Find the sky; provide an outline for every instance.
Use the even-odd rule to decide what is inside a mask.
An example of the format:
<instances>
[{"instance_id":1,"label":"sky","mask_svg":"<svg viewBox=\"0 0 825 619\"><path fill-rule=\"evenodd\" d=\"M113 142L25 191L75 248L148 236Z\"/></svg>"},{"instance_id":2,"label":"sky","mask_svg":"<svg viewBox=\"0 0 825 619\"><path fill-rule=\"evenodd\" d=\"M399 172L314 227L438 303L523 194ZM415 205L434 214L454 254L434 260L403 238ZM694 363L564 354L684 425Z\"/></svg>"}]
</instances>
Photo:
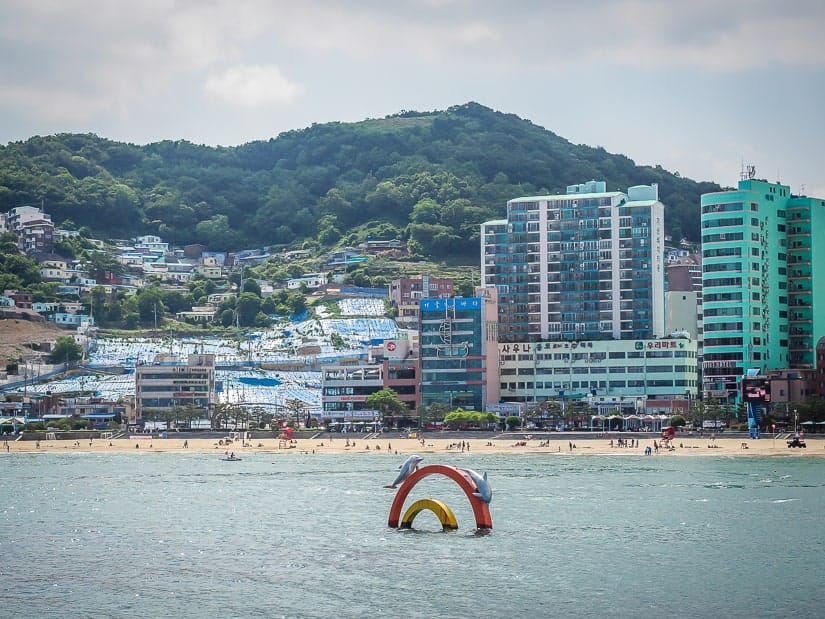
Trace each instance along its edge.
<instances>
[{"instance_id":1,"label":"sky","mask_svg":"<svg viewBox=\"0 0 825 619\"><path fill-rule=\"evenodd\" d=\"M474 101L499 111L515 114L572 141L627 155L641 165L660 165L683 176L734 187L745 164L756 166L756 177L789 184L793 193L825 197L825 1L811 0L339 0L0 0L0 144L56 133L79 132L137 144L178 138L201 144L231 146L330 121L350 122L387 116L404 110L431 111Z\"/></svg>"}]
</instances>

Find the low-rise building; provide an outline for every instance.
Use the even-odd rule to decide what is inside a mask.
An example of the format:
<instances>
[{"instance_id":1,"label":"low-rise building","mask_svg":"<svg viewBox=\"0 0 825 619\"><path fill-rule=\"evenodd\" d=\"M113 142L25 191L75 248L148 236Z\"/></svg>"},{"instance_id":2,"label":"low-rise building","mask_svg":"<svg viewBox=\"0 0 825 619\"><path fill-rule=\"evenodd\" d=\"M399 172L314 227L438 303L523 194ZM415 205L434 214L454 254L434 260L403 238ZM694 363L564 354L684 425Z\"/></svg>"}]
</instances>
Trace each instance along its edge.
<instances>
[{"instance_id":1,"label":"low-rise building","mask_svg":"<svg viewBox=\"0 0 825 619\"><path fill-rule=\"evenodd\" d=\"M16 233L18 237L18 247L27 254L33 254L48 253L54 251L54 226L50 220L44 219L25 222L20 226Z\"/></svg>"},{"instance_id":2,"label":"low-rise building","mask_svg":"<svg viewBox=\"0 0 825 619\"><path fill-rule=\"evenodd\" d=\"M386 340L383 345L383 350L374 360L360 365L347 365L329 366L322 371L322 400L323 416L338 422L379 420L381 412L368 407L365 402L368 396L382 389L392 389L407 407L411 418L420 402L420 377L419 362L415 351L408 340Z\"/></svg>"},{"instance_id":3,"label":"low-rise building","mask_svg":"<svg viewBox=\"0 0 825 619\"><path fill-rule=\"evenodd\" d=\"M40 266L41 277L47 281L68 282L71 276L69 272L70 265L68 260L58 255L54 254L43 253L38 255L37 260Z\"/></svg>"},{"instance_id":4,"label":"low-rise building","mask_svg":"<svg viewBox=\"0 0 825 619\"><path fill-rule=\"evenodd\" d=\"M137 419L141 419L150 414L163 414L182 409L196 410L201 418L208 419L214 411L215 399L215 354L190 354L185 364L176 356L163 354L156 356L153 363L135 366L135 403Z\"/></svg>"},{"instance_id":5,"label":"low-rise building","mask_svg":"<svg viewBox=\"0 0 825 619\"><path fill-rule=\"evenodd\" d=\"M400 325L409 327L417 326L419 317L419 307L421 299L436 298L445 298L452 297L454 293L454 281L450 278L437 278L424 274L417 277L396 279L389 284L389 298L391 302L399 311L396 320Z\"/></svg>"},{"instance_id":6,"label":"low-rise building","mask_svg":"<svg viewBox=\"0 0 825 619\"><path fill-rule=\"evenodd\" d=\"M221 279L223 275L223 270L221 266L217 265L208 265L204 264L202 265L198 265L194 267L194 272L203 276L208 279Z\"/></svg>"},{"instance_id":7,"label":"low-rise building","mask_svg":"<svg viewBox=\"0 0 825 619\"><path fill-rule=\"evenodd\" d=\"M308 274L301 277L289 279L286 286L288 290L297 290L304 286L310 289L316 289L326 285L327 283L327 275L324 273L315 273L311 274Z\"/></svg>"},{"instance_id":8,"label":"low-rise building","mask_svg":"<svg viewBox=\"0 0 825 619\"><path fill-rule=\"evenodd\" d=\"M178 312L176 314L176 318L179 320L190 320L196 322L211 322L215 317L217 310L217 306L208 305L206 306L193 306L191 310Z\"/></svg>"},{"instance_id":9,"label":"low-rise building","mask_svg":"<svg viewBox=\"0 0 825 619\"><path fill-rule=\"evenodd\" d=\"M691 400L698 397L698 378L695 340L675 337L643 340L605 340L498 344L500 361L498 370L501 401L540 403L546 400L572 401L577 400L587 402L593 412L603 414L615 411L625 414L658 411L686 414Z\"/></svg>"}]
</instances>

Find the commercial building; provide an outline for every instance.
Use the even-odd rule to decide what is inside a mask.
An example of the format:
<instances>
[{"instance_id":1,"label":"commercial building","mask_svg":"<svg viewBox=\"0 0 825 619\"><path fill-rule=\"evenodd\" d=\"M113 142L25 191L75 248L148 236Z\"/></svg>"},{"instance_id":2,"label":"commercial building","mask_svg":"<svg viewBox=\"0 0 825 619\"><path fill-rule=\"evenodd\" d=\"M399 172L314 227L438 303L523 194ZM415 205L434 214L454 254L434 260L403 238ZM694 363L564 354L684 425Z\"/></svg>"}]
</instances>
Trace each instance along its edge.
<instances>
[{"instance_id":1,"label":"commercial building","mask_svg":"<svg viewBox=\"0 0 825 619\"><path fill-rule=\"evenodd\" d=\"M583 184L567 186L566 194L517 198L508 202L506 219L485 222L481 228L482 241L481 260L482 285L496 287L499 298L498 332L500 341L512 343L521 342L621 339L639 340L660 337L665 333L664 291L664 206L658 199L657 185L630 187L626 193L617 191L607 192L605 181L591 181Z\"/></svg>"},{"instance_id":2,"label":"commercial building","mask_svg":"<svg viewBox=\"0 0 825 619\"><path fill-rule=\"evenodd\" d=\"M792 195L788 186L756 179L753 168L748 168L736 189L702 195L701 202L703 273L703 394L724 404L734 404L740 394L739 383L749 370L757 370L761 376L782 368L805 370L816 368L816 345L825 334L825 200Z\"/></svg>"},{"instance_id":3,"label":"commercial building","mask_svg":"<svg viewBox=\"0 0 825 619\"><path fill-rule=\"evenodd\" d=\"M416 409L420 401L419 386L419 362L409 340L386 340L383 344L383 350L380 356L369 362L357 365L341 365L324 367L322 371L322 416L330 418L334 422L371 422L382 418L381 411L366 405L367 396L383 389L392 389L407 406L408 410L407 416L414 417Z\"/></svg>"},{"instance_id":4,"label":"commercial building","mask_svg":"<svg viewBox=\"0 0 825 619\"><path fill-rule=\"evenodd\" d=\"M593 340L568 342L500 343L498 347L501 401L536 403L552 400L564 402L586 402L590 411L602 414L617 412L627 415L633 413L687 413L690 401L698 397L696 342L685 336L659 339L623 340Z\"/></svg>"},{"instance_id":5,"label":"commercial building","mask_svg":"<svg viewBox=\"0 0 825 619\"><path fill-rule=\"evenodd\" d=\"M495 330L490 328L488 307L496 308L492 297L425 299L420 302L420 327L421 403L427 408L436 403L448 405L452 409L483 410L488 402L487 375L488 360L487 355L490 344L495 342ZM498 402L496 397L488 401Z\"/></svg>"},{"instance_id":6,"label":"commercial building","mask_svg":"<svg viewBox=\"0 0 825 619\"><path fill-rule=\"evenodd\" d=\"M175 355L156 355L154 363L135 366L136 389L135 410L138 419L143 419L149 412L161 414L189 409L197 411L199 418L209 419L214 411L216 389L215 380L215 354L190 354L186 363L182 363Z\"/></svg>"}]
</instances>

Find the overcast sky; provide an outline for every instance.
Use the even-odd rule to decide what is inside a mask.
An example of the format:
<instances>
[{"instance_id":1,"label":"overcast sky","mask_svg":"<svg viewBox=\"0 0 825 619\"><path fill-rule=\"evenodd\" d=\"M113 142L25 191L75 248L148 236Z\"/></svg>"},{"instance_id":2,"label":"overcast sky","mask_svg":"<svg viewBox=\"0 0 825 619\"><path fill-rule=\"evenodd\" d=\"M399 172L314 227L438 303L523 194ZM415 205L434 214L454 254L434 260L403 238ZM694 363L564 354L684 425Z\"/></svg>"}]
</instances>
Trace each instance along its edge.
<instances>
[{"instance_id":1,"label":"overcast sky","mask_svg":"<svg viewBox=\"0 0 825 619\"><path fill-rule=\"evenodd\" d=\"M472 101L525 118L572 141L626 154L640 164L657 164L691 178L735 186L743 163L756 165L757 176L790 184L793 192L825 197L825 3L821 0L508 0L0 0L0 143L60 132L92 132L107 138L141 144L164 139L183 139L213 145L235 145L318 123L381 117L404 110L431 111Z\"/></svg>"}]
</instances>

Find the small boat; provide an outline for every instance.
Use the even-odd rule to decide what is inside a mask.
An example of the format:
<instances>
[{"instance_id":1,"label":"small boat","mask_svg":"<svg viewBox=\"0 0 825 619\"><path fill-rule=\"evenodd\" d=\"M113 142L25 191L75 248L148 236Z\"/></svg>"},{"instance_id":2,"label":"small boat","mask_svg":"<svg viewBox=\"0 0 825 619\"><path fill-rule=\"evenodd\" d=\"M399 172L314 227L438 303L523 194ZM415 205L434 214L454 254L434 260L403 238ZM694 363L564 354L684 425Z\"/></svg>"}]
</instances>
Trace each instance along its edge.
<instances>
[{"instance_id":1,"label":"small boat","mask_svg":"<svg viewBox=\"0 0 825 619\"><path fill-rule=\"evenodd\" d=\"M236 457L233 452L233 454L220 458L221 461L240 461L243 459Z\"/></svg>"}]
</instances>

